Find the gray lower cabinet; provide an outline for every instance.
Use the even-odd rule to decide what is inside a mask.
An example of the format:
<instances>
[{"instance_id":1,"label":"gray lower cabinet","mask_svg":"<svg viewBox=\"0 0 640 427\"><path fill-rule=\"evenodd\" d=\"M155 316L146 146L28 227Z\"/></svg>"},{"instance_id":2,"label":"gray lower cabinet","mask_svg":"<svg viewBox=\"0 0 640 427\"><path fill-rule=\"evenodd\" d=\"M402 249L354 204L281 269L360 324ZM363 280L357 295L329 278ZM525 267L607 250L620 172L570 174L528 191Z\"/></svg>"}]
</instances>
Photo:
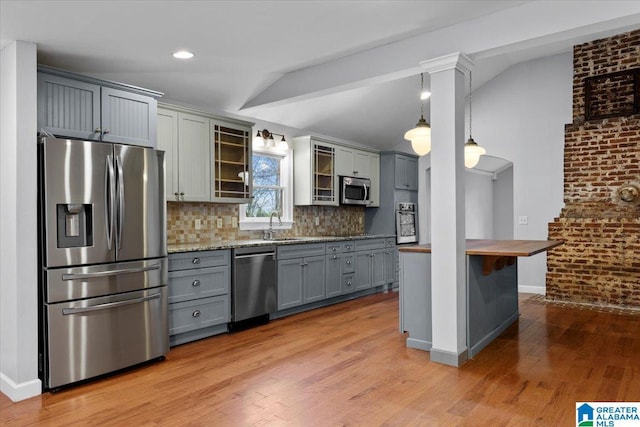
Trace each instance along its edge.
<instances>
[{"instance_id":1,"label":"gray lower cabinet","mask_svg":"<svg viewBox=\"0 0 640 427\"><path fill-rule=\"evenodd\" d=\"M307 244L278 246L277 250L278 264L278 310L284 310L305 304L325 299L325 243L312 243Z\"/></svg>"},{"instance_id":2,"label":"gray lower cabinet","mask_svg":"<svg viewBox=\"0 0 640 427\"><path fill-rule=\"evenodd\" d=\"M383 285L389 283L385 275L385 253L387 252L385 246L385 239L366 239L355 242L355 262L354 287L356 291Z\"/></svg>"},{"instance_id":3,"label":"gray lower cabinet","mask_svg":"<svg viewBox=\"0 0 640 427\"><path fill-rule=\"evenodd\" d=\"M226 250L196 252L169 254L169 325L170 345L177 345L217 334L227 332L230 319L230 251Z\"/></svg>"},{"instance_id":4,"label":"gray lower cabinet","mask_svg":"<svg viewBox=\"0 0 640 427\"><path fill-rule=\"evenodd\" d=\"M387 283L392 283L397 286L399 279L399 258L398 251L394 237L385 240L384 267L384 281Z\"/></svg>"},{"instance_id":5,"label":"gray lower cabinet","mask_svg":"<svg viewBox=\"0 0 640 427\"><path fill-rule=\"evenodd\" d=\"M354 242L351 240L327 243L325 263L325 297L330 298L355 291L354 280L355 265L354 252Z\"/></svg>"},{"instance_id":6,"label":"gray lower cabinet","mask_svg":"<svg viewBox=\"0 0 640 427\"><path fill-rule=\"evenodd\" d=\"M157 98L160 93L91 78L41 66L38 73L37 106L37 119L38 131L45 130L57 136L143 146L155 148L157 143Z\"/></svg>"}]
</instances>

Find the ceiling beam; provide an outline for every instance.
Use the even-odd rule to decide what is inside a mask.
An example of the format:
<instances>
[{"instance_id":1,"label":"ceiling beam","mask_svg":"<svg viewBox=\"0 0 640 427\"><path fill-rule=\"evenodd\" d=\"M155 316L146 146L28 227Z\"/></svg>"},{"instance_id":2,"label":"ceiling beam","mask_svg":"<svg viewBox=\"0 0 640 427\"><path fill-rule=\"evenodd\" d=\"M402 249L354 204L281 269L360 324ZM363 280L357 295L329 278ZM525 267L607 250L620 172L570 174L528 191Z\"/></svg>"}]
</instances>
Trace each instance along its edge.
<instances>
[{"instance_id":1,"label":"ceiling beam","mask_svg":"<svg viewBox=\"0 0 640 427\"><path fill-rule=\"evenodd\" d=\"M459 51L471 56L475 60L485 59L500 55L517 54L521 60L554 54L569 49L575 44L635 29L640 25L640 2L624 1L590 1L586 2L564 1L544 2L532 1L473 20L440 29L299 70L287 73L240 108L245 113L266 106L276 106L336 93L366 86L375 85L422 73L419 62ZM523 59L523 51L535 56Z\"/></svg>"}]
</instances>

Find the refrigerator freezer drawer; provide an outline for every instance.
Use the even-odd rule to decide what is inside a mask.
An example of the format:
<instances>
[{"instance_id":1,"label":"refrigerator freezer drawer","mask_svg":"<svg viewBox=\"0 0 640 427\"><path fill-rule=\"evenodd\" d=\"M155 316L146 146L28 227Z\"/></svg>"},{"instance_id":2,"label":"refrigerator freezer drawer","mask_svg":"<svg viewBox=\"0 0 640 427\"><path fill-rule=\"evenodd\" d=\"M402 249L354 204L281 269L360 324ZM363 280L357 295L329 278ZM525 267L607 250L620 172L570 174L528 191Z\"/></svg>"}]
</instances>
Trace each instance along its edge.
<instances>
[{"instance_id":1,"label":"refrigerator freezer drawer","mask_svg":"<svg viewBox=\"0 0 640 427\"><path fill-rule=\"evenodd\" d=\"M79 267L49 269L45 270L45 302L50 303L103 296L167 285L168 281L167 258L155 259Z\"/></svg>"},{"instance_id":2,"label":"refrigerator freezer drawer","mask_svg":"<svg viewBox=\"0 0 640 427\"><path fill-rule=\"evenodd\" d=\"M45 305L48 328L47 351L48 355L45 373L45 387L54 388L111 372L153 359L165 355L168 351L167 286L158 288L78 301Z\"/></svg>"}]
</instances>

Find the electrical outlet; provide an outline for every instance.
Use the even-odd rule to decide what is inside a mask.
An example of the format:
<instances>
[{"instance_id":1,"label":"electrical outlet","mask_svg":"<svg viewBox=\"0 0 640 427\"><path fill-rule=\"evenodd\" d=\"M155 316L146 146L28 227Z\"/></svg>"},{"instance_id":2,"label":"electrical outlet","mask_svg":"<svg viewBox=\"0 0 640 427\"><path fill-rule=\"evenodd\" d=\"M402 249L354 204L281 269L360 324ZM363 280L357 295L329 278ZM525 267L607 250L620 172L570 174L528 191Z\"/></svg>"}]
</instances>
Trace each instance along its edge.
<instances>
[{"instance_id":1,"label":"electrical outlet","mask_svg":"<svg viewBox=\"0 0 640 427\"><path fill-rule=\"evenodd\" d=\"M359 225L362 225L362 216L360 216L359 215L358 220Z\"/></svg>"},{"instance_id":2,"label":"electrical outlet","mask_svg":"<svg viewBox=\"0 0 640 427\"><path fill-rule=\"evenodd\" d=\"M238 226L238 219L236 217L232 217L232 226L233 228L237 228Z\"/></svg>"},{"instance_id":3,"label":"electrical outlet","mask_svg":"<svg viewBox=\"0 0 640 427\"><path fill-rule=\"evenodd\" d=\"M222 228L223 226L223 222L222 218L217 218L217 228Z\"/></svg>"},{"instance_id":4,"label":"electrical outlet","mask_svg":"<svg viewBox=\"0 0 640 427\"><path fill-rule=\"evenodd\" d=\"M521 225L528 225L528 216L519 216L518 220L518 224Z\"/></svg>"},{"instance_id":5,"label":"electrical outlet","mask_svg":"<svg viewBox=\"0 0 640 427\"><path fill-rule=\"evenodd\" d=\"M201 219L195 219L195 228L196 230L200 230L201 228Z\"/></svg>"},{"instance_id":6,"label":"electrical outlet","mask_svg":"<svg viewBox=\"0 0 640 427\"><path fill-rule=\"evenodd\" d=\"M315 225L318 226L320 225L320 220L319 216L315 216Z\"/></svg>"}]
</instances>

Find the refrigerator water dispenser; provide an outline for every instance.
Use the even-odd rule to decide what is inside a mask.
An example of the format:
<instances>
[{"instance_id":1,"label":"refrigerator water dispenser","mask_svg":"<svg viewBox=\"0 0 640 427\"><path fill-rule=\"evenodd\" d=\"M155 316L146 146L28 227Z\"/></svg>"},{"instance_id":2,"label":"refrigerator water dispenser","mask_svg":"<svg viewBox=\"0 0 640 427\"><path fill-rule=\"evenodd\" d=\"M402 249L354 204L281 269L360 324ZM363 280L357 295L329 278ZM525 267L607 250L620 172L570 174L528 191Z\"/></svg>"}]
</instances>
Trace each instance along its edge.
<instances>
[{"instance_id":1,"label":"refrigerator water dispenser","mask_svg":"<svg viewBox=\"0 0 640 427\"><path fill-rule=\"evenodd\" d=\"M80 247L93 245L92 226L92 204L57 204L57 247L61 248Z\"/></svg>"}]
</instances>

